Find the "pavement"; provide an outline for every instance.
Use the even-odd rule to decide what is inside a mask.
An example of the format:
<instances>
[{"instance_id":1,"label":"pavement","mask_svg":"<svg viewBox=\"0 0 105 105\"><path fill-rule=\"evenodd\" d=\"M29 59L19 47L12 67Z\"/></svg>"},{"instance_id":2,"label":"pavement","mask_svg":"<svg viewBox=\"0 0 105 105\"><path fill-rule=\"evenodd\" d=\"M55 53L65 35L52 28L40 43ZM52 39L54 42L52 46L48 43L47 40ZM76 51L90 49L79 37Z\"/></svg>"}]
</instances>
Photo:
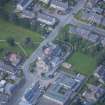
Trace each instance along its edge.
<instances>
[{"instance_id":1,"label":"pavement","mask_svg":"<svg viewBox=\"0 0 105 105\"><path fill-rule=\"evenodd\" d=\"M33 73L35 74L30 73L29 68L30 64L34 62L37 58L39 56L42 54L42 47L48 43L53 41L57 36L61 28L62 27L67 24L70 23L72 23L74 21L73 14L78 12L81 8L83 8L84 5L86 0L79 0L78 4L77 4L69 14L63 17L59 18L60 20L60 22L48 37L49 38L46 38L42 43L41 42L39 46L32 54L25 62L23 66L23 71L26 78L26 82L21 89L18 90L15 95L12 99L8 104L9 105L19 105L19 103L22 98L22 97L24 94L32 85L33 84L39 80L39 75L36 73L37 74Z\"/></svg>"}]
</instances>

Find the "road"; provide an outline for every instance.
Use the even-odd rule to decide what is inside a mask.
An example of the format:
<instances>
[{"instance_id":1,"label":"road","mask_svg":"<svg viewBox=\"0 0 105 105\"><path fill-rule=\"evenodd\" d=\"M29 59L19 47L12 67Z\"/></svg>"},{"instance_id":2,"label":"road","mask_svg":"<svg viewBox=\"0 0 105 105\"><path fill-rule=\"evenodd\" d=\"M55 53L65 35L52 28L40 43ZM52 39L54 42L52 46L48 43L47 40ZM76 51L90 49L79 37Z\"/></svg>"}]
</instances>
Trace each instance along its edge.
<instances>
[{"instance_id":1,"label":"road","mask_svg":"<svg viewBox=\"0 0 105 105\"><path fill-rule=\"evenodd\" d=\"M59 31L61 28L62 27L66 24L69 24L67 23L72 22L73 17L73 13L77 13L79 9L80 10L82 8L83 8L85 1L86 0L82 1L84 0L79 0L78 4L77 4L69 14L65 16L60 18L60 22L52 32L47 39L45 39L33 53L25 62L23 66L23 68L24 74L26 78L26 82L23 87L19 90L18 91L12 99L12 101L7 104L10 105L19 105L19 103L26 90L30 88L32 85L33 84L37 81L39 77L37 76L39 75L31 74L29 71L29 67L31 63L35 61L37 57L41 55L41 51L44 44L45 45L50 42L54 40L57 36L59 32Z\"/></svg>"}]
</instances>

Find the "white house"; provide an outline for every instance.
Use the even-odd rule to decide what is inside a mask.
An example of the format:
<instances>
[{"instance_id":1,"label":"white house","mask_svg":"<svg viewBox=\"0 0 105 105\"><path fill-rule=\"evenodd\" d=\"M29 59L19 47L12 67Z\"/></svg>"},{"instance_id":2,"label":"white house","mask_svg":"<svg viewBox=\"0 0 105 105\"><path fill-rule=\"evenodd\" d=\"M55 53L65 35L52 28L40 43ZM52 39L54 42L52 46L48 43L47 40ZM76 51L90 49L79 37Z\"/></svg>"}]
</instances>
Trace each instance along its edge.
<instances>
[{"instance_id":1,"label":"white house","mask_svg":"<svg viewBox=\"0 0 105 105\"><path fill-rule=\"evenodd\" d=\"M38 0L46 4L47 4L52 0Z\"/></svg>"},{"instance_id":2,"label":"white house","mask_svg":"<svg viewBox=\"0 0 105 105\"><path fill-rule=\"evenodd\" d=\"M56 22L56 18L47 14L43 13L38 13L37 21L38 19L38 21L46 24L49 25L53 26Z\"/></svg>"},{"instance_id":3,"label":"white house","mask_svg":"<svg viewBox=\"0 0 105 105\"><path fill-rule=\"evenodd\" d=\"M51 3L51 5L50 6L59 10L63 11L67 10L68 6L68 3L66 1L65 3L61 1L57 0L52 0Z\"/></svg>"}]
</instances>

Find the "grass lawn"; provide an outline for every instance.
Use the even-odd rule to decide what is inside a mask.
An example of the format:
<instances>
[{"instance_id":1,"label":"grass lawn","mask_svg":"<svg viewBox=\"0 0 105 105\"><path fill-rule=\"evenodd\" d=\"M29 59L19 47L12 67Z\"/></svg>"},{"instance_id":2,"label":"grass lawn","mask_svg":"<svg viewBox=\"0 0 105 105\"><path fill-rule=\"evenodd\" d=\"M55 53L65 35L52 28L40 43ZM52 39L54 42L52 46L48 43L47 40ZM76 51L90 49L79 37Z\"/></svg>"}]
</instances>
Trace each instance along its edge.
<instances>
[{"instance_id":1,"label":"grass lawn","mask_svg":"<svg viewBox=\"0 0 105 105\"><path fill-rule=\"evenodd\" d=\"M18 53L22 53L22 51L18 47L11 47L11 46L9 46L9 44L5 42L0 42L0 49L3 49L3 51L0 51L0 58L4 57L5 54L7 52L9 51L17 52L18 51ZM5 52L5 53L4 52Z\"/></svg>"},{"instance_id":2,"label":"grass lawn","mask_svg":"<svg viewBox=\"0 0 105 105\"><path fill-rule=\"evenodd\" d=\"M32 41L38 42L42 40L41 35L35 32L30 31L21 27L15 25L11 23L5 21L1 19L0 20L0 40L3 40L9 37L14 37L16 41L21 41L25 38L28 37L30 37L34 40Z\"/></svg>"},{"instance_id":3,"label":"grass lawn","mask_svg":"<svg viewBox=\"0 0 105 105\"><path fill-rule=\"evenodd\" d=\"M0 19L0 40L6 40L7 38L12 37L18 42L22 43L25 39L26 37L30 37L33 41L34 42L39 42L39 44L42 40L42 39L41 35L35 32L33 32L29 30L23 28L15 25L6 21L5 21L2 19ZM26 47L26 52L27 50L28 54L30 54L36 49L32 48L27 49ZM3 48L1 47L6 48L7 46L7 44L5 44L1 42L0 43L0 48ZM10 48L11 49L8 45L8 49Z\"/></svg>"},{"instance_id":4,"label":"grass lawn","mask_svg":"<svg viewBox=\"0 0 105 105\"><path fill-rule=\"evenodd\" d=\"M89 75L95 70L96 66L96 62L95 58L93 58L90 56L83 54L80 52L75 52L72 56L72 58L71 56L69 60L68 58L68 62L73 65L73 66L76 71L77 72L81 73L85 75Z\"/></svg>"}]
</instances>

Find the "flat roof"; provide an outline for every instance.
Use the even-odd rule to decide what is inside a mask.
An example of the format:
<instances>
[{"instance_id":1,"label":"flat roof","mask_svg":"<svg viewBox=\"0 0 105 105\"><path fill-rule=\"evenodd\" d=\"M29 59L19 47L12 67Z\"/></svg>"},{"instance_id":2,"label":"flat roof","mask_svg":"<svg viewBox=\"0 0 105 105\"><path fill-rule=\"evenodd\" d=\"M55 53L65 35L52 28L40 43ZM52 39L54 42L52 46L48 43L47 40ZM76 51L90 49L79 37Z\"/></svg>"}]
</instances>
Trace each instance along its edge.
<instances>
[{"instance_id":1,"label":"flat roof","mask_svg":"<svg viewBox=\"0 0 105 105\"><path fill-rule=\"evenodd\" d=\"M47 99L43 97L41 98L40 99L40 100L38 104L39 105L60 105L60 104L53 101Z\"/></svg>"},{"instance_id":2,"label":"flat roof","mask_svg":"<svg viewBox=\"0 0 105 105\"><path fill-rule=\"evenodd\" d=\"M78 75L76 76L69 75L65 73L61 73L59 77L57 79L50 87L47 91L45 95L44 96L44 97L55 101L59 103L65 103L68 99L72 98L73 94L78 90L78 87L79 89L82 82L83 82L84 78Z\"/></svg>"}]
</instances>

